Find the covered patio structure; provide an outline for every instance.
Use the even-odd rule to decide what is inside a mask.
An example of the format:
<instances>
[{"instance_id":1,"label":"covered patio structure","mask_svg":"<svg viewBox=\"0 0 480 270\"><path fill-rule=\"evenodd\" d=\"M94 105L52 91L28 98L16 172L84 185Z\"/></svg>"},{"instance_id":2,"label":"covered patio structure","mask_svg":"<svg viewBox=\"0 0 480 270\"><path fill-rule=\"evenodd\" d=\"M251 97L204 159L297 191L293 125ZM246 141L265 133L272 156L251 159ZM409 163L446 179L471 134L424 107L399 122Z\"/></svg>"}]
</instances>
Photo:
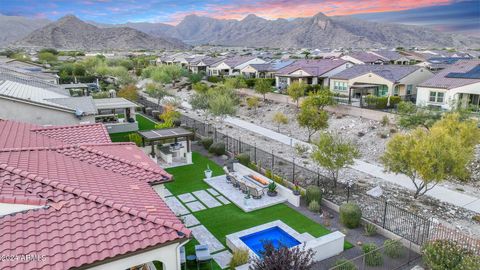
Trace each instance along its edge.
<instances>
[{"instance_id":1,"label":"covered patio structure","mask_svg":"<svg viewBox=\"0 0 480 270\"><path fill-rule=\"evenodd\" d=\"M145 151L149 151L149 155L159 164L161 164L165 168L191 164L192 162L191 141L194 135L193 132L181 127L176 127L174 128L160 129L145 131L140 131L138 132L142 139L142 146ZM149 145L152 150L147 150Z\"/></svg>"},{"instance_id":2,"label":"covered patio structure","mask_svg":"<svg viewBox=\"0 0 480 270\"><path fill-rule=\"evenodd\" d=\"M138 105L124 98L103 98L101 99L94 99L95 106L97 107L98 114L95 118L95 123L101 123L105 124L108 132L111 133L130 132L138 130L138 124L135 117L135 110L138 106Z\"/></svg>"}]
</instances>

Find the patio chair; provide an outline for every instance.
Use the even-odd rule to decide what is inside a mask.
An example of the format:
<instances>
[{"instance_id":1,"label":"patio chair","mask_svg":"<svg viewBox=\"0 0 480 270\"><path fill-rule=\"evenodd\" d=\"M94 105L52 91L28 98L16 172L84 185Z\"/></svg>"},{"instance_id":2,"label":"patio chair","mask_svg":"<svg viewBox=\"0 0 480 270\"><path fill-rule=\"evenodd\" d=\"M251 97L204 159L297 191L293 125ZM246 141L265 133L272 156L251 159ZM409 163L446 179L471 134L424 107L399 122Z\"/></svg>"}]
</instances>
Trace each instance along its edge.
<instances>
[{"instance_id":1,"label":"patio chair","mask_svg":"<svg viewBox=\"0 0 480 270\"><path fill-rule=\"evenodd\" d=\"M231 182L234 187L239 188L240 185L238 180L235 176L231 175L230 174L231 180Z\"/></svg>"},{"instance_id":2,"label":"patio chair","mask_svg":"<svg viewBox=\"0 0 480 270\"><path fill-rule=\"evenodd\" d=\"M254 187L250 186L248 186L249 192L250 190L250 195L255 199L260 199L264 194L264 193L263 189L258 189Z\"/></svg>"},{"instance_id":3,"label":"patio chair","mask_svg":"<svg viewBox=\"0 0 480 270\"><path fill-rule=\"evenodd\" d=\"M185 246L182 246L180 249L180 259L181 265L184 265L184 270L188 269L185 267L187 267L186 260L186 255Z\"/></svg>"},{"instance_id":4,"label":"patio chair","mask_svg":"<svg viewBox=\"0 0 480 270\"><path fill-rule=\"evenodd\" d=\"M196 245L195 247L195 251L197 259L197 269L200 269L200 265L203 263L210 263L210 269L212 269L212 262L213 258L210 253L208 246L209 245Z\"/></svg>"},{"instance_id":5,"label":"patio chair","mask_svg":"<svg viewBox=\"0 0 480 270\"><path fill-rule=\"evenodd\" d=\"M248 192L248 186L244 183L246 182L241 182L240 180L239 185L240 183L240 189L243 193L247 194Z\"/></svg>"}]
</instances>

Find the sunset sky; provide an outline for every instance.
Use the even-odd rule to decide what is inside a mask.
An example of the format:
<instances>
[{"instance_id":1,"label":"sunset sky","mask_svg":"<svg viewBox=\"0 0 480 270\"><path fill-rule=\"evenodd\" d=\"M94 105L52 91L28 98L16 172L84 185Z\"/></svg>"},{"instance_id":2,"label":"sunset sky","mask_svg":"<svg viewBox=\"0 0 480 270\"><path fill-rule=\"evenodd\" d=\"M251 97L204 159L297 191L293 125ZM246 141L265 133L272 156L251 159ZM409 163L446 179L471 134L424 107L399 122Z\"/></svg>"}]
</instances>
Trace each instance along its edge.
<instances>
[{"instance_id":1,"label":"sunset sky","mask_svg":"<svg viewBox=\"0 0 480 270\"><path fill-rule=\"evenodd\" d=\"M322 12L329 16L340 15L354 15L360 18L369 20L431 26L439 30L475 33L480 31L480 0L457 1L445 0L212 0L208 1L188 0L74 0L67 1L60 0L0 0L0 13L6 15L15 15L56 19L67 14L73 14L84 20L106 23L143 22L161 22L175 24L182 20L187 14L194 14L227 19L242 19L251 12L266 19L306 17Z\"/></svg>"}]
</instances>

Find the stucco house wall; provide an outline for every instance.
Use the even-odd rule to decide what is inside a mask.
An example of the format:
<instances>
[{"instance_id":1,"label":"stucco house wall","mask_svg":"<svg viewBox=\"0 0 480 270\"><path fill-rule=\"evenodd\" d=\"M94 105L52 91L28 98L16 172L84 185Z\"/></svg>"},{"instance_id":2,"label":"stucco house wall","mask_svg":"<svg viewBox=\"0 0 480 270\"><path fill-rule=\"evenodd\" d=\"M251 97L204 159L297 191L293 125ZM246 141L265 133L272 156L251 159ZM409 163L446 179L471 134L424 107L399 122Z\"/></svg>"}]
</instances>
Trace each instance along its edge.
<instances>
[{"instance_id":1,"label":"stucco house wall","mask_svg":"<svg viewBox=\"0 0 480 270\"><path fill-rule=\"evenodd\" d=\"M480 82L455 88L449 89L442 88L424 87L419 86L417 90L417 103L416 101L417 106L427 106L431 105L436 106L440 106L444 109L450 110L456 108L457 104L459 104L459 94L463 93L466 94L471 94L480 95ZM430 96L430 92L440 92L444 93L444 98L442 103L432 102L429 101Z\"/></svg>"},{"instance_id":2,"label":"stucco house wall","mask_svg":"<svg viewBox=\"0 0 480 270\"><path fill-rule=\"evenodd\" d=\"M68 125L84 123L96 123L93 115L89 116L85 116L80 119L75 116L73 112L64 111L53 109L48 107L35 104L32 104L0 98L0 119L12 120L36 124L43 125Z\"/></svg>"}]
</instances>

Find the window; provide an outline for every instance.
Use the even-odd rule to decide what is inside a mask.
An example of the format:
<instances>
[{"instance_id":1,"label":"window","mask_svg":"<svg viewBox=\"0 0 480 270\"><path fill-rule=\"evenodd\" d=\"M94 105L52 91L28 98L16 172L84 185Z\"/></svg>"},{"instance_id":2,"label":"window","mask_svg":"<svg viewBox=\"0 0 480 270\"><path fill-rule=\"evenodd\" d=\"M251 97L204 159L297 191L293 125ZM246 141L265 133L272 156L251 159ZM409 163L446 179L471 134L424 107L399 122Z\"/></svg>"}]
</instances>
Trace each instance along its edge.
<instances>
[{"instance_id":1,"label":"window","mask_svg":"<svg viewBox=\"0 0 480 270\"><path fill-rule=\"evenodd\" d=\"M438 92L432 91L430 92L429 101L432 102L439 103L443 103L444 99L444 93L442 92Z\"/></svg>"},{"instance_id":2,"label":"window","mask_svg":"<svg viewBox=\"0 0 480 270\"><path fill-rule=\"evenodd\" d=\"M387 96L388 91L388 87L385 85L381 85L378 87L378 91L377 96L381 97L386 96Z\"/></svg>"},{"instance_id":3,"label":"window","mask_svg":"<svg viewBox=\"0 0 480 270\"><path fill-rule=\"evenodd\" d=\"M407 85L406 89L406 93L407 95L411 95L413 91L413 85Z\"/></svg>"},{"instance_id":4,"label":"window","mask_svg":"<svg viewBox=\"0 0 480 270\"><path fill-rule=\"evenodd\" d=\"M334 81L334 90L345 91L349 90L348 89L348 84L346 82L342 82Z\"/></svg>"}]
</instances>

